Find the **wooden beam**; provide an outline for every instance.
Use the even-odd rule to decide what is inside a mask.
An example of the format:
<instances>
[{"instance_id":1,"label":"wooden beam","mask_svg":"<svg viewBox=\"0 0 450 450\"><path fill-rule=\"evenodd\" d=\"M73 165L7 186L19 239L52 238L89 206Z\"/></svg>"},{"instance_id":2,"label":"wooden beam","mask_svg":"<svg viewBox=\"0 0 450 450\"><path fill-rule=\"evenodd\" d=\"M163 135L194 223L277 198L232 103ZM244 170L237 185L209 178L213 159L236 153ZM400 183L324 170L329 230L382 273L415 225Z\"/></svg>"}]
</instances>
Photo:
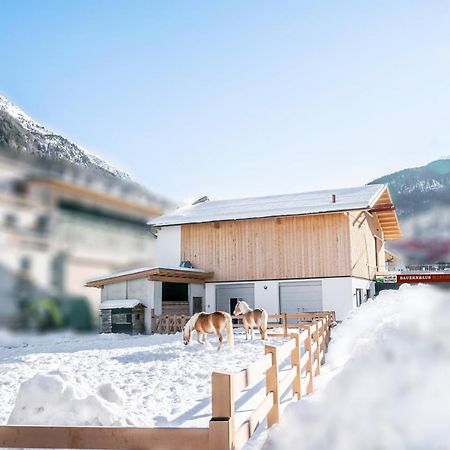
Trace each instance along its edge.
<instances>
[{"instance_id":1,"label":"wooden beam","mask_svg":"<svg viewBox=\"0 0 450 450\"><path fill-rule=\"evenodd\" d=\"M182 448L188 450L208 450L208 442L209 432L207 428L144 428L122 427L92 427L60 426L23 426L9 425L0 427L0 448L46 448L77 449L118 449L139 450L178 450Z\"/></svg>"},{"instance_id":2,"label":"wooden beam","mask_svg":"<svg viewBox=\"0 0 450 450\"><path fill-rule=\"evenodd\" d=\"M375 206L369 210L369 212L374 213L385 211L393 211L395 210L395 206L392 204L380 204Z\"/></svg>"},{"instance_id":3,"label":"wooden beam","mask_svg":"<svg viewBox=\"0 0 450 450\"><path fill-rule=\"evenodd\" d=\"M204 280L196 278L180 277L161 276L155 275L151 275L147 278L152 281L157 281L175 283L185 283L190 284L188 283L197 284L204 284Z\"/></svg>"}]
</instances>

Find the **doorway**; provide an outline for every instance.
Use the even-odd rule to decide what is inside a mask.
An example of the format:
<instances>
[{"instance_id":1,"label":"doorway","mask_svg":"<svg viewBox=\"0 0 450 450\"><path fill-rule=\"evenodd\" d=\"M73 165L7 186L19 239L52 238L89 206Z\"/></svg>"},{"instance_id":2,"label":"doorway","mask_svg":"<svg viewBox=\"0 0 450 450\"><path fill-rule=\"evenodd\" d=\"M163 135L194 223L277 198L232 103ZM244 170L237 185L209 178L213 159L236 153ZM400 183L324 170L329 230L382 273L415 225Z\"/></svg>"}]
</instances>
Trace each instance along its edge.
<instances>
[{"instance_id":1,"label":"doorway","mask_svg":"<svg viewBox=\"0 0 450 450\"><path fill-rule=\"evenodd\" d=\"M188 283L182 283L162 282L162 315L189 315L188 287Z\"/></svg>"}]
</instances>

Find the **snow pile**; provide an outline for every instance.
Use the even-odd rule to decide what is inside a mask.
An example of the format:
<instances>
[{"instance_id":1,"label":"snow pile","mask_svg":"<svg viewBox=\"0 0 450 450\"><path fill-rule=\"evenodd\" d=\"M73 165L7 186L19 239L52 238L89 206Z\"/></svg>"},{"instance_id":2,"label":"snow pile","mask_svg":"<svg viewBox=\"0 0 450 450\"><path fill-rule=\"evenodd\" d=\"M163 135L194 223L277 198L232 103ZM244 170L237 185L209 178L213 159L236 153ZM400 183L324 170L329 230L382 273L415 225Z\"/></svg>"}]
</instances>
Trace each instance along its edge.
<instances>
[{"instance_id":1,"label":"snow pile","mask_svg":"<svg viewBox=\"0 0 450 450\"><path fill-rule=\"evenodd\" d=\"M126 417L122 412L123 394L110 383L101 385L97 389L97 393L92 392L86 382L60 371L53 371L46 374L36 374L30 379L22 383L19 390L14 408L7 423L21 425L75 425L120 426L133 425L133 421Z\"/></svg>"},{"instance_id":2,"label":"snow pile","mask_svg":"<svg viewBox=\"0 0 450 450\"><path fill-rule=\"evenodd\" d=\"M300 449L317 450L328 449L345 450L362 449L450 449L450 300L448 291L439 291L427 286L404 286L398 291L383 291L377 300L365 304L336 329L328 355L327 362L333 376L324 389L311 397L289 407L283 418L281 425L271 432L268 447L273 450Z\"/></svg>"}]
</instances>

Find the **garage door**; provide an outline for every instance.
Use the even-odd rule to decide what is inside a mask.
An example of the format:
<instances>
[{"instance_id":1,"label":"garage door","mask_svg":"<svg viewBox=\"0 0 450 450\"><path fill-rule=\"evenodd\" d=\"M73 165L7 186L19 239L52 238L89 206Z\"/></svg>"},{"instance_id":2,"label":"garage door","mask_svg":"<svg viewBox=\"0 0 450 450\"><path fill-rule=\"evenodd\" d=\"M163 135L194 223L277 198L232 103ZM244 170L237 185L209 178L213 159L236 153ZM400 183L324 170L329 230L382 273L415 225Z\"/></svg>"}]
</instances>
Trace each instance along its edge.
<instances>
[{"instance_id":1,"label":"garage door","mask_svg":"<svg viewBox=\"0 0 450 450\"><path fill-rule=\"evenodd\" d=\"M280 313L296 313L320 311L323 309L322 304L322 280L315 280L313 281L291 282L280 283L279 287L280 291Z\"/></svg>"},{"instance_id":2,"label":"garage door","mask_svg":"<svg viewBox=\"0 0 450 450\"><path fill-rule=\"evenodd\" d=\"M216 286L216 306L217 310L224 311L232 313L237 300L240 298L247 302L252 309L254 308L254 283L241 283L243 284L220 285Z\"/></svg>"}]
</instances>

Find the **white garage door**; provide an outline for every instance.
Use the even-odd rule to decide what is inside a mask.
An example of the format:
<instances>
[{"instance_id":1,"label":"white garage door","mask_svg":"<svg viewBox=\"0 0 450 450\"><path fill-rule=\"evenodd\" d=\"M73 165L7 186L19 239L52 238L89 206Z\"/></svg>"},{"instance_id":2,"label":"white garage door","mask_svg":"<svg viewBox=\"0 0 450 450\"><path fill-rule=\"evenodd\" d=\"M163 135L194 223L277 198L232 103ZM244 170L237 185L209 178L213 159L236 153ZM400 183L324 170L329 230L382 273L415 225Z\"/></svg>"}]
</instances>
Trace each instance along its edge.
<instances>
[{"instance_id":1,"label":"white garage door","mask_svg":"<svg viewBox=\"0 0 450 450\"><path fill-rule=\"evenodd\" d=\"M242 299L247 302L252 310L254 307L254 283L239 283L241 284L217 285L216 288L216 309L220 311L225 311L231 313L233 313L234 308L238 299Z\"/></svg>"},{"instance_id":2,"label":"white garage door","mask_svg":"<svg viewBox=\"0 0 450 450\"><path fill-rule=\"evenodd\" d=\"M323 309L322 302L322 280L311 280L313 281L289 282L280 283L279 287L280 291L280 313L296 313L321 311Z\"/></svg>"}]
</instances>

